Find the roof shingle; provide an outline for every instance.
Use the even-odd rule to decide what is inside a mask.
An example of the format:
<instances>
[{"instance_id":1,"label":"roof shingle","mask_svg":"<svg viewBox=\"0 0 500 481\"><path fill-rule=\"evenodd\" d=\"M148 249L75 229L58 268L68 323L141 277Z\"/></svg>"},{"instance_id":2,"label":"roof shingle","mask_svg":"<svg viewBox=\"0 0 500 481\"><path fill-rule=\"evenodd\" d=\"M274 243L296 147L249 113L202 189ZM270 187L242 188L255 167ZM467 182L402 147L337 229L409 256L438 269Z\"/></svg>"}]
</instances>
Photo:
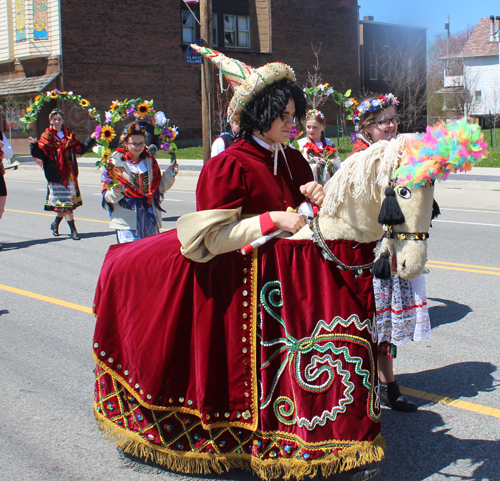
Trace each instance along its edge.
<instances>
[{"instance_id":1,"label":"roof shingle","mask_svg":"<svg viewBox=\"0 0 500 481\"><path fill-rule=\"evenodd\" d=\"M463 49L461 55L465 57L469 57L489 55L499 55L499 43L489 43L490 25L490 18L482 18L477 25Z\"/></svg>"}]
</instances>

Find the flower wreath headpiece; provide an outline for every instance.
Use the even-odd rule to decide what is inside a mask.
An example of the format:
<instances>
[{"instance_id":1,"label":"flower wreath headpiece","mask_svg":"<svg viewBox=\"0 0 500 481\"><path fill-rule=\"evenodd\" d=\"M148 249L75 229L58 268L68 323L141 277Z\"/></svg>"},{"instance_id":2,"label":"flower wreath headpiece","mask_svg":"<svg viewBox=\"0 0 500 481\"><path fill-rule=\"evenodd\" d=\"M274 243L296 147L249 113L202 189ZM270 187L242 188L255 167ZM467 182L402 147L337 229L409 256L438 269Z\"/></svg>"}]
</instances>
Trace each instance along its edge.
<instances>
[{"instance_id":1,"label":"flower wreath headpiece","mask_svg":"<svg viewBox=\"0 0 500 481\"><path fill-rule=\"evenodd\" d=\"M142 135L146 136L146 132L139 124L135 123L132 123L123 131L120 137L121 140L124 141L130 136L135 134Z\"/></svg>"},{"instance_id":2,"label":"flower wreath headpiece","mask_svg":"<svg viewBox=\"0 0 500 481\"><path fill-rule=\"evenodd\" d=\"M356 124L360 122L362 116L379 111L384 110L391 105L397 105L400 103L397 98L391 92L386 94L375 99L366 100L362 102L359 105L357 109L353 111L352 115L348 117L351 120Z\"/></svg>"},{"instance_id":3,"label":"flower wreath headpiece","mask_svg":"<svg viewBox=\"0 0 500 481\"><path fill-rule=\"evenodd\" d=\"M63 111L57 108L54 108L50 113L48 117L49 117L50 120L54 115L58 114L62 116L64 118L65 115Z\"/></svg>"},{"instance_id":4,"label":"flower wreath headpiece","mask_svg":"<svg viewBox=\"0 0 500 481\"><path fill-rule=\"evenodd\" d=\"M315 117L319 117L322 119L324 119L324 114L320 111L316 109L310 109L306 114L306 119L309 119Z\"/></svg>"}]
</instances>

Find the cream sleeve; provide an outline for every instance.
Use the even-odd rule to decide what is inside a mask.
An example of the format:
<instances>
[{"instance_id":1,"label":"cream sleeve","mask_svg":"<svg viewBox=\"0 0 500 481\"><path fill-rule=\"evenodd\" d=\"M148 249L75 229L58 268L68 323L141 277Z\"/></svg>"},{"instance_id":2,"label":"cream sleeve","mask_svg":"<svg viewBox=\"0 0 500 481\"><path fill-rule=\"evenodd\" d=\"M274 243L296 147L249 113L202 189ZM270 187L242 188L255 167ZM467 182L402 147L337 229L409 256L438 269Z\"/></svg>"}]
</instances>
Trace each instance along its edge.
<instances>
[{"instance_id":1,"label":"cream sleeve","mask_svg":"<svg viewBox=\"0 0 500 481\"><path fill-rule=\"evenodd\" d=\"M179 240L182 244L181 249L182 254L187 258L197 262L207 262L217 255L237 250L254 241L262 236L259 216L241 219L241 208L236 209L219 209L200 211L181 216L177 221L177 231Z\"/></svg>"}]
</instances>

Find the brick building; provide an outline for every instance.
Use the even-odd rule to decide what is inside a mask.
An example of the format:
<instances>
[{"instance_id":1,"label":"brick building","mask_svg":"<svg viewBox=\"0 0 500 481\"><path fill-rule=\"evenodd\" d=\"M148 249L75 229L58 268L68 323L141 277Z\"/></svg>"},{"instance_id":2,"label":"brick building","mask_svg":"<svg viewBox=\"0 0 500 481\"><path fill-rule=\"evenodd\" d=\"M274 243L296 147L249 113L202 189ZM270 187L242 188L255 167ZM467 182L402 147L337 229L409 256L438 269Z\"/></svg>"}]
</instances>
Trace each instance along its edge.
<instances>
[{"instance_id":1,"label":"brick building","mask_svg":"<svg viewBox=\"0 0 500 481\"><path fill-rule=\"evenodd\" d=\"M201 123L200 66L185 63L185 53L189 41L199 38L198 27L183 0L105 2L100 0L39 0L46 5L54 17L49 24L49 37L54 47L50 52L31 49L25 62L20 61L15 51L0 60L0 101L2 97L2 86L13 78L14 66L18 77L36 77L40 81L22 94L24 99L32 99L38 91L55 87L84 95L102 112L116 99L132 98L155 99L155 108L163 110L180 131L179 144L188 139L201 139ZM255 67L274 61L282 61L294 67L300 85L305 86L308 74L316 62L310 45L321 46L320 61L322 80L340 90L352 88L354 93L359 90L358 43L358 8L356 0L212 0L214 41L214 48ZM79 132L88 131L93 127L83 111L67 105L66 122ZM14 4L24 3L27 13L37 0L8 0L2 3L10 5L6 28L12 30L15 20ZM334 120L335 104L328 102L323 108L330 124ZM40 65L35 75L24 68L29 59ZM37 42L28 31L26 43L32 45ZM38 135L46 125L41 119L36 127ZM192 5L193 12L199 17L198 6ZM49 75L52 83L42 85Z\"/></svg>"},{"instance_id":2,"label":"brick building","mask_svg":"<svg viewBox=\"0 0 500 481\"><path fill-rule=\"evenodd\" d=\"M364 94L393 92L401 102L398 109L403 121L399 131L415 132L425 128L427 124L427 103L426 28L383 23L374 21L374 17L368 16L359 22L360 66L360 78L361 90Z\"/></svg>"}]
</instances>

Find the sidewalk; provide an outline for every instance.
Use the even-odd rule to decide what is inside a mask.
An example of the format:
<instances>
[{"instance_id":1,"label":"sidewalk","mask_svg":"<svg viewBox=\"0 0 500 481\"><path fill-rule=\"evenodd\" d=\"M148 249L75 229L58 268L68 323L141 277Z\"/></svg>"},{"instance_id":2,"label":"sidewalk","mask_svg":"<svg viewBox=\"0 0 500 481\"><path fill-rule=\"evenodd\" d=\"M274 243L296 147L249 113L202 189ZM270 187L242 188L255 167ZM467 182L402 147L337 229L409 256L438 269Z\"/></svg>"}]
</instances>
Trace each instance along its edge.
<instances>
[{"instance_id":1,"label":"sidewalk","mask_svg":"<svg viewBox=\"0 0 500 481\"><path fill-rule=\"evenodd\" d=\"M450 174L448 178L445 182L436 182L436 188L472 190L500 190L500 168L473 167L471 171L463 173ZM201 171L203 164L203 160L195 159L178 159L179 167L179 176L193 176L198 177ZM96 169L95 164L97 158L82 157L78 159L78 164L81 171L91 171ZM32 157L17 157L14 159L21 163L18 169L30 169L35 170L40 168L33 159ZM170 164L169 159L157 159L162 170L167 168Z\"/></svg>"}]
</instances>

